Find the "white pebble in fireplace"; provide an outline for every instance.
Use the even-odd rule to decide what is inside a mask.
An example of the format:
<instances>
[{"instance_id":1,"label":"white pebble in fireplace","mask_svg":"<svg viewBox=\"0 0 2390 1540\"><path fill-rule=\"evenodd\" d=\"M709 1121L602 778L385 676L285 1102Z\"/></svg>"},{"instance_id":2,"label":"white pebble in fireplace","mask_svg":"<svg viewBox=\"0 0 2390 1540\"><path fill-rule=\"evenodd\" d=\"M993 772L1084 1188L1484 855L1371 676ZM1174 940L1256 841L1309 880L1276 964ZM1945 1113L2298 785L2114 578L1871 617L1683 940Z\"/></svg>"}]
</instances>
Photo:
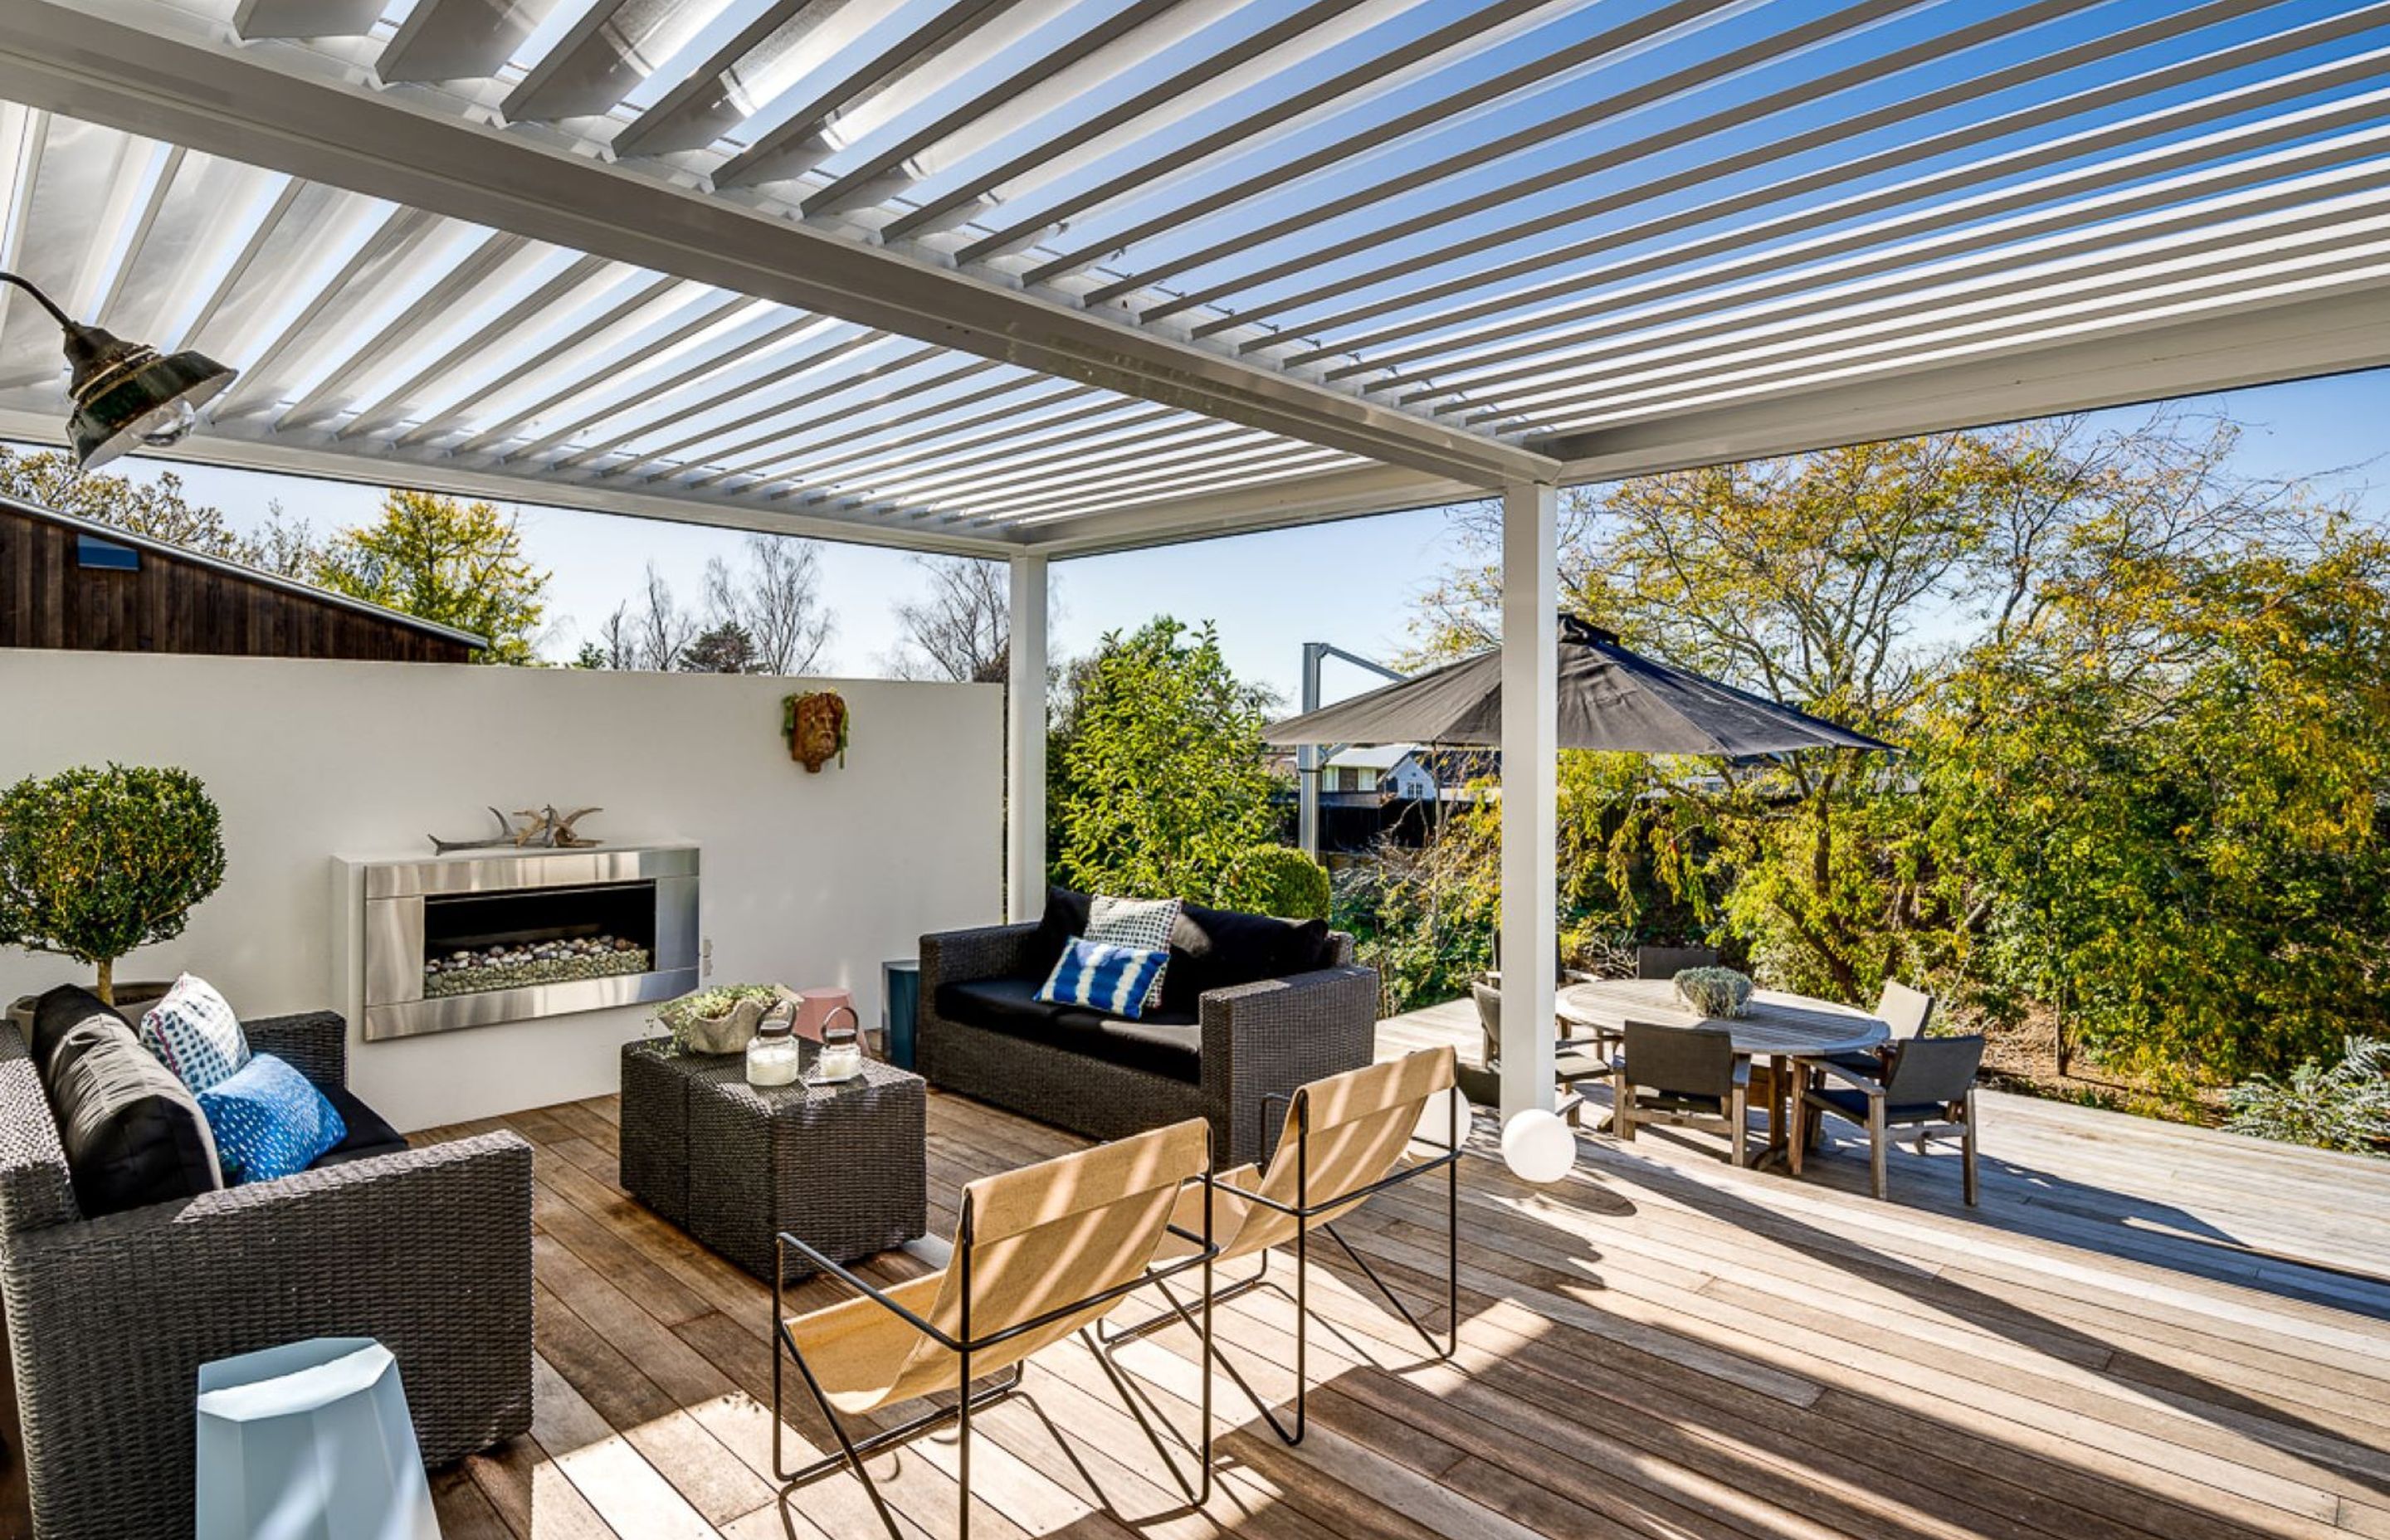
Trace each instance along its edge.
<instances>
[{"instance_id":1,"label":"white pebble in fireplace","mask_svg":"<svg viewBox=\"0 0 2390 1540\"><path fill-rule=\"evenodd\" d=\"M417 861L341 861L356 921L343 927L361 964L364 1039L373 1041L662 1000L688 993L698 982L699 851L693 844L663 844L616 848L457 853Z\"/></svg>"}]
</instances>

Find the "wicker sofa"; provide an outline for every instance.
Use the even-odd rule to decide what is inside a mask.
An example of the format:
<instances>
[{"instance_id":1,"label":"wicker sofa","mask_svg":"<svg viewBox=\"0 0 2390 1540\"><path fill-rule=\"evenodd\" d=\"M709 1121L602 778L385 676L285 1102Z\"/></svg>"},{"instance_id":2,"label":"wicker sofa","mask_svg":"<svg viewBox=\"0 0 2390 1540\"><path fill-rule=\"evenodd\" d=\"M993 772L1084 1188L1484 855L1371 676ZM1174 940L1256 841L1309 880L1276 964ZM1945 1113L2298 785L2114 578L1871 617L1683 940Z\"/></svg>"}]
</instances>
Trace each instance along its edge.
<instances>
[{"instance_id":1,"label":"wicker sofa","mask_svg":"<svg viewBox=\"0 0 2390 1540\"><path fill-rule=\"evenodd\" d=\"M1351 936L1319 930L1313 968L1163 998L1163 1008L1135 1023L1028 1004L1067 939L1073 902L1084 915L1085 897L1057 891L1042 921L925 935L921 940L917 1066L929 1083L1095 1138L1118 1138L1196 1115L1211 1123L1214 1159L1223 1166L1264 1160L1284 1109L1265 1100L1311 1081L1368 1064L1373 1058L1380 982L1374 969L1354 966ZM1205 976L1183 958L1175 940L1172 975ZM1190 914L1277 923L1190 907Z\"/></svg>"},{"instance_id":2,"label":"wicker sofa","mask_svg":"<svg viewBox=\"0 0 2390 1540\"><path fill-rule=\"evenodd\" d=\"M513 1134L493 1134L322 1166L284 1178L86 1219L78 1205L54 1113L26 1042L14 1024L0 1022L0 1278L35 1534L46 1540L186 1536L195 1529L195 1376L201 1362L328 1334L376 1337L396 1356L424 1457L442 1465L529 1429L533 1405L532 1149ZM345 1085L346 1027L338 1014L312 1013L244 1022L251 1048L281 1057L327 1092Z\"/></svg>"}]
</instances>

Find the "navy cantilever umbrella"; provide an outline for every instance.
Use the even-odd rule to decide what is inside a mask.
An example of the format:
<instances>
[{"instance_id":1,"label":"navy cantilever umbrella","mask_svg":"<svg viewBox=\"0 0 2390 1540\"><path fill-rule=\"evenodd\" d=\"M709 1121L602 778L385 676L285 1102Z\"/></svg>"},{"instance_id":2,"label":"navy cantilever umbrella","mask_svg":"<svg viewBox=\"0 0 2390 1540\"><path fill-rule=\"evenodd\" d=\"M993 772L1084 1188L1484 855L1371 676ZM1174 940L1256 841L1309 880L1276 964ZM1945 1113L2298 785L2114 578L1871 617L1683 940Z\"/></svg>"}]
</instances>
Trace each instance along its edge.
<instances>
[{"instance_id":1,"label":"navy cantilever umbrella","mask_svg":"<svg viewBox=\"0 0 2390 1540\"><path fill-rule=\"evenodd\" d=\"M1563 615L1559 648L1559 747L1574 750L1740 757L1817 748L1889 750L1892 745L1693 673L1663 664L1622 646L1613 635ZM1443 746L1497 746L1500 740L1501 659L1498 649L1484 652L1353 699L1271 725L1264 736L1273 746L1420 743Z\"/></svg>"}]
</instances>

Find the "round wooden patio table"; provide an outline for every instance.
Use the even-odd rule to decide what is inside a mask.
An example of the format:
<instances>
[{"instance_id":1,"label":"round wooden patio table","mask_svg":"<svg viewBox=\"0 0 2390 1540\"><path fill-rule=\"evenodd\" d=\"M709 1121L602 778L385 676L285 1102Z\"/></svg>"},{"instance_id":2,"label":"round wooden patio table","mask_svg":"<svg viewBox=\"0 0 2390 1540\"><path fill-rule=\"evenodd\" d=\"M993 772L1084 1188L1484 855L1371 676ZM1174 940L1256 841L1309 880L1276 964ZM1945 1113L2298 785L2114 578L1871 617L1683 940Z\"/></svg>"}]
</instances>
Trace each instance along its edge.
<instances>
[{"instance_id":1,"label":"round wooden patio table","mask_svg":"<svg viewBox=\"0 0 2390 1540\"><path fill-rule=\"evenodd\" d=\"M1683 1029L1708 1027L1729 1032L1737 1055L1771 1060L1767 1159L1783 1154L1789 1146L1785 1100L1804 1061L1870 1049L1890 1040L1888 1024L1863 1010L1788 992L1757 989L1749 1000L1748 1014L1740 1018L1709 1018L1684 1006L1668 980L1599 980L1565 987L1557 994L1557 1014L1562 1021L1618 1033L1627 1021Z\"/></svg>"}]
</instances>

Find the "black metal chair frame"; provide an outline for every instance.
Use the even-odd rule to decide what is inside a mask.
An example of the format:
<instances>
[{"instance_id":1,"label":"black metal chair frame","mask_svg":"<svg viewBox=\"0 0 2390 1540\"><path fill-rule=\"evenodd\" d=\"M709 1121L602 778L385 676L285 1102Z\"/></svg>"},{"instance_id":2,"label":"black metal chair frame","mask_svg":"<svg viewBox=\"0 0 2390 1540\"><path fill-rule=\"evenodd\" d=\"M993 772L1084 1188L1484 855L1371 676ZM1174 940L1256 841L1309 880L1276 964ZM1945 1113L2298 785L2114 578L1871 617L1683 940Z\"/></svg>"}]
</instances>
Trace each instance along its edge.
<instances>
[{"instance_id":1,"label":"black metal chair frame","mask_svg":"<svg viewBox=\"0 0 2390 1540\"><path fill-rule=\"evenodd\" d=\"M1220 1186L1245 1200L1297 1219L1295 1250L1295 1402L1292 1429L1284 1424L1215 1342L1208 1328L1208 1307L1269 1286L1269 1251L1263 1251L1260 1270L1213 1293L1207 1276L1206 1326L1199 1328L1206 1352L1252 1403L1277 1436L1289 1446L1301 1444L1307 1431L1308 1238L1313 1220L1327 1213L1354 1206L1379 1193L1443 1168L1447 1174L1447 1334L1441 1344L1352 1244L1329 1222L1318 1225L1423 1341L1435 1359L1447 1360L1457 1349L1458 1319L1458 1166L1463 1156L1458 1098L1448 1097L1448 1141L1446 1153L1398 1171L1353 1192L1314 1203L1309 1200L1307 1146L1309 1103L1306 1087L1291 1093L1268 1093L1260 1110L1266 1122L1271 1102L1291 1103L1296 1117L1297 1200L1291 1206L1235 1187ZM1180 1321L1197 1326L1185 1304L1164 1284L1160 1290L1174 1313L1098 1335L1105 1352Z\"/></svg>"},{"instance_id":2,"label":"black metal chair frame","mask_svg":"<svg viewBox=\"0 0 2390 1540\"><path fill-rule=\"evenodd\" d=\"M1026 1361L1014 1364L1010 1376L975 1392L971 1390L970 1357L1073 1315L1150 1286L1170 1298L1166 1279L1191 1270L1201 1270L1203 1294L1200 1325L1190 1317L1206 1352L1212 1352L1212 1268L1219 1251L1212 1239L1214 1181L1207 1171L1200 1179L1205 1190L1201 1235L1170 1224L1170 1232L1199 1246L1195 1254L995 1332L974 1337L970 1322L974 1203L964 1194L952 1264L960 1269L958 1335L949 1335L872 1283L790 1232L777 1234L773 1300L773 1469L786 1489L803 1486L842 1469L850 1469L862 1482L892 1540L905 1540L902 1530L864 1463L866 1457L954 1420L957 1428L957 1540L968 1540L970 1519L970 1431L972 1415L1018 1392L1025 1378ZM787 1257L790 1249L862 1297L870 1299L957 1357L956 1403L857 1440L847 1433L789 1329L785 1303ZM1079 1332L1194 1508L1201 1508L1211 1498L1214 1455L1211 1377L1202 1376L1198 1478L1190 1484L1137 1405L1135 1396L1092 1331ZM838 1445L838 1451L791 1470L784 1459L783 1352L797 1370Z\"/></svg>"}]
</instances>

